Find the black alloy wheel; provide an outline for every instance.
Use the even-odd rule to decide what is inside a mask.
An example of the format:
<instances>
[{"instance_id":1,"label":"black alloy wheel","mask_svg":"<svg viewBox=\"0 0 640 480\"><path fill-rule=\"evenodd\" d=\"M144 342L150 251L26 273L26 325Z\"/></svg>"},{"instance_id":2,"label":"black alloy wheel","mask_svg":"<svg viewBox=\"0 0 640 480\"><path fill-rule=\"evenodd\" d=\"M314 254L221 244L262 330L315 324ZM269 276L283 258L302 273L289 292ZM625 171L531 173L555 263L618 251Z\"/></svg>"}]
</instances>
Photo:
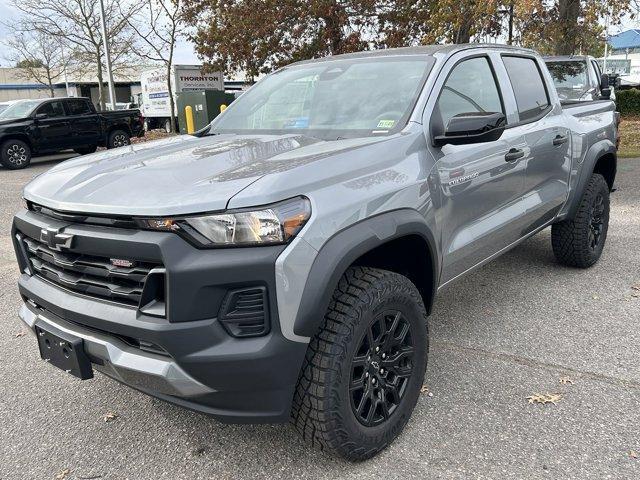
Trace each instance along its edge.
<instances>
[{"instance_id":1,"label":"black alloy wheel","mask_svg":"<svg viewBox=\"0 0 640 480\"><path fill-rule=\"evenodd\" d=\"M360 341L359 346L352 360L351 367L350 399L352 411L360 423L368 427L376 426L388 419L400 405L413 369L413 349L410 324L399 311L386 311L375 318Z\"/></svg>"}]
</instances>

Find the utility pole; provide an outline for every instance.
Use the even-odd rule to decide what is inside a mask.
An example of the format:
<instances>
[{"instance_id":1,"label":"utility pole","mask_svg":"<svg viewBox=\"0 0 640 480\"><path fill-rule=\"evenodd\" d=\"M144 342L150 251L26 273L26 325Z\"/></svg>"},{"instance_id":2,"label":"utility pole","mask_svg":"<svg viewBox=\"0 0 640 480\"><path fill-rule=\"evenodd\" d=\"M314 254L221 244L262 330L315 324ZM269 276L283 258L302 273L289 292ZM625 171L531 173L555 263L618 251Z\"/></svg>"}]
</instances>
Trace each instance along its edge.
<instances>
[{"instance_id":1,"label":"utility pole","mask_svg":"<svg viewBox=\"0 0 640 480\"><path fill-rule=\"evenodd\" d=\"M508 45L512 45L513 43L513 31L514 9L514 4L513 0L510 2L509 9L509 13L508 11L509 16L508 23Z\"/></svg>"},{"instance_id":2,"label":"utility pole","mask_svg":"<svg viewBox=\"0 0 640 480\"><path fill-rule=\"evenodd\" d=\"M499 10L497 12L503 15L508 15L508 35L507 44L512 46L513 42L513 33L514 11L514 0L512 0L509 4L508 8Z\"/></svg>"},{"instance_id":3,"label":"utility pole","mask_svg":"<svg viewBox=\"0 0 640 480\"><path fill-rule=\"evenodd\" d=\"M607 74L607 67L608 45L608 29L609 17L607 14L605 21L605 29L604 33L605 43L604 53L603 66L603 72Z\"/></svg>"},{"instance_id":4,"label":"utility pole","mask_svg":"<svg viewBox=\"0 0 640 480\"><path fill-rule=\"evenodd\" d=\"M105 15L104 0L100 0L100 6L102 33L104 48L108 80L109 98L112 110L116 111L116 99L114 83L112 69L109 45L107 33L107 27Z\"/></svg>"}]
</instances>

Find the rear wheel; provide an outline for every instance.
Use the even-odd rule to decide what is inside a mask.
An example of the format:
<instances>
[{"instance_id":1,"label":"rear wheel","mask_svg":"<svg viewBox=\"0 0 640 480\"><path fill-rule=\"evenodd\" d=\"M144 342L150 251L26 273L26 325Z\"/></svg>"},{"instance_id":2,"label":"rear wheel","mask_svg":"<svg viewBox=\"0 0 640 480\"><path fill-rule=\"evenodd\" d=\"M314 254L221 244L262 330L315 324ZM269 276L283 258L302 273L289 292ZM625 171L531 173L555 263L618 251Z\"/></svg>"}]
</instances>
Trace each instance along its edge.
<instances>
[{"instance_id":1,"label":"rear wheel","mask_svg":"<svg viewBox=\"0 0 640 480\"><path fill-rule=\"evenodd\" d=\"M426 367L428 345L426 313L421 297L415 286L404 276L388 271L362 267L352 267L344 274L333 296L322 327L310 342L295 394L292 412L292 422L303 438L311 444L353 460L362 460L372 457L391 443L400 433L408 421L418 399Z\"/></svg>"},{"instance_id":2,"label":"rear wheel","mask_svg":"<svg viewBox=\"0 0 640 480\"><path fill-rule=\"evenodd\" d=\"M0 161L5 168L12 169L19 169L26 168L30 163L32 155L29 145L23 141L15 139L11 139L4 142L1 147Z\"/></svg>"},{"instance_id":3,"label":"rear wheel","mask_svg":"<svg viewBox=\"0 0 640 480\"><path fill-rule=\"evenodd\" d=\"M164 129L166 133L171 133L172 129L171 120L167 118L164 123Z\"/></svg>"},{"instance_id":4,"label":"rear wheel","mask_svg":"<svg viewBox=\"0 0 640 480\"><path fill-rule=\"evenodd\" d=\"M110 133L108 140L107 147L110 148L116 148L128 145L130 144L130 137L128 133L123 130L115 130Z\"/></svg>"},{"instance_id":5,"label":"rear wheel","mask_svg":"<svg viewBox=\"0 0 640 480\"><path fill-rule=\"evenodd\" d=\"M552 245L554 254L557 260L564 265L581 268L588 268L597 262L601 255L605 244L608 230L610 204L609 187L603 176L599 174L593 174L586 187L576 214L573 219L555 223L552 227Z\"/></svg>"}]
</instances>

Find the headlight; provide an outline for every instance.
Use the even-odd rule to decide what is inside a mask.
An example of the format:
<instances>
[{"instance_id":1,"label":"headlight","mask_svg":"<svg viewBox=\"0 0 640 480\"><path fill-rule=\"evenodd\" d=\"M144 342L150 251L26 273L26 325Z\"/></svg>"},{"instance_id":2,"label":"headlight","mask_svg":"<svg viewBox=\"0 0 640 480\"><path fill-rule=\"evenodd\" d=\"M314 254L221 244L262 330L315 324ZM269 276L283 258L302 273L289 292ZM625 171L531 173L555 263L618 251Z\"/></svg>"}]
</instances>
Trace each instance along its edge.
<instances>
[{"instance_id":1,"label":"headlight","mask_svg":"<svg viewBox=\"0 0 640 480\"><path fill-rule=\"evenodd\" d=\"M298 233L309 219L311 212L310 202L307 198L299 197L256 209L247 209L218 213L170 218L154 218L137 220L141 228L175 232L202 247L245 246L279 244L286 243Z\"/></svg>"}]
</instances>

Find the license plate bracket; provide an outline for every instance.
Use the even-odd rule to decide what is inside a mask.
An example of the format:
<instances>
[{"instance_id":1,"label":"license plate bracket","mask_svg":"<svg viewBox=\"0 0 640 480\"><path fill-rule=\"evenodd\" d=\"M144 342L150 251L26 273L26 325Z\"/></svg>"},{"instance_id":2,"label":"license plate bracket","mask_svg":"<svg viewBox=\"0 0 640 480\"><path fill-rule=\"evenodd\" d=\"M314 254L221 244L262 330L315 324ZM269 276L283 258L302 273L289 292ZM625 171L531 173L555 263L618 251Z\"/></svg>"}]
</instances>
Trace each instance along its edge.
<instances>
[{"instance_id":1,"label":"license plate bracket","mask_svg":"<svg viewBox=\"0 0 640 480\"><path fill-rule=\"evenodd\" d=\"M51 364L82 380L93 378L93 370L90 362L84 350L83 339L62 331L59 329L38 319L35 324L35 330L41 357L46 361Z\"/></svg>"}]
</instances>

